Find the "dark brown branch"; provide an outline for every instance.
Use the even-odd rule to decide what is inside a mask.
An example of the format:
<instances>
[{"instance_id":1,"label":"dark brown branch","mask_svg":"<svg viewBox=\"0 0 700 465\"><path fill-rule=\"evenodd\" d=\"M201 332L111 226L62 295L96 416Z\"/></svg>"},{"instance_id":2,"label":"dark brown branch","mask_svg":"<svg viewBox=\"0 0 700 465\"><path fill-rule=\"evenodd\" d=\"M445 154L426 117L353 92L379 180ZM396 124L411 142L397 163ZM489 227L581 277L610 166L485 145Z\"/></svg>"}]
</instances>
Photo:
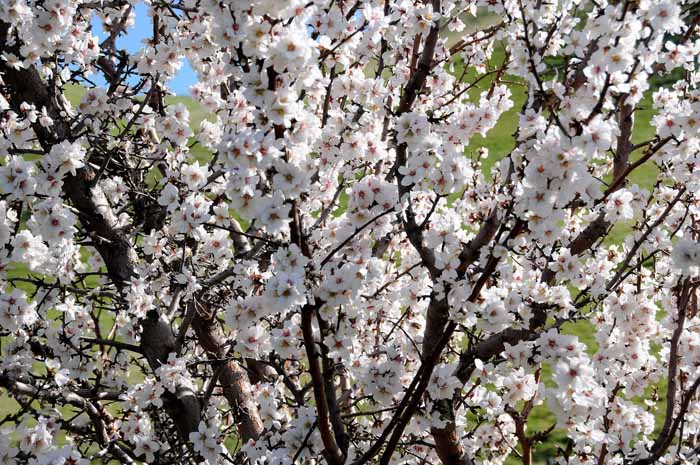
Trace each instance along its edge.
<instances>
[{"instance_id":1,"label":"dark brown branch","mask_svg":"<svg viewBox=\"0 0 700 465\"><path fill-rule=\"evenodd\" d=\"M342 465L346 459L346 453L342 451L337 441L333 430L330 413L329 400L326 393L324 376L319 359L320 359L313 333L312 324L313 317L316 310L316 306L311 304L307 304L302 308L301 315L301 328L303 333L304 345L309 363L309 372L311 377L318 418L317 423L325 449L324 454L331 465Z\"/></svg>"},{"instance_id":2,"label":"dark brown branch","mask_svg":"<svg viewBox=\"0 0 700 465\"><path fill-rule=\"evenodd\" d=\"M682 188L659 216L636 241L624 259L622 264L614 276L606 286L606 290L610 291L620 282L619 279L626 271L627 267L634 256L650 234L664 221L678 202L685 192L685 188Z\"/></svg>"},{"instance_id":3,"label":"dark brown branch","mask_svg":"<svg viewBox=\"0 0 700 465\"><path fill-rule=\"evenodd\" d=\"M113 340L107 339L93 338L81 337L81 340L88 343L95 344L103 346L107 346L114 347L120 350L126 350L134 352L141 354L142 352L140 347L136 345Z\"/></svg>"},{"instance_id":4,"label":"dark brown branch","mask_svg":"<svg viewBox=\"0 0 700 465\"><path fill-rule=\"evenodd\" d=\"M213 364L215 370L221 369L219 380L223 390L223 394L234 411L239 422L239 432L244 440L257 440L263 431L263 424L259 414L257 404L252 397L249 378L245 369L241 367L239 363L234 360L218 361L226 357L225 338L214 315L205 315L199 312L195 312L192 325L198 340L203 349L213 358L217 360Z\"/></svg>"},{"instance_id":5,"label":"dark brown branch","mask_svg":"<svg viewBox=\"0 0 700 465\"><path fill-rule=\"evenodd\" d=\"M337 246L321 261L320 266L321 268L331 260L333 256L350 242L361 232L370 225L379 219L389 214L395 210L391 208L378 214L364 223L364 224L359 227L347 238L343 241Z\"/></svg>"},{"instance_id":6,"label":"dark brown branch","mask_svg":"<svg viewBox=\"0 0 700 465\"><path fill-rule=\"evenodd\" d=\"M673 414L676 407L678 365L680 361L678 352L680 340L684 327L687 308L695 289L692 285L689 278L685 278L678 286L678 293L677 297L678 305L675 326L670 343L670 350L667 375L668 383L666 401L666 409L664 421L661 431L650 449L650 454L647 458L636 461L633 465L650 465L656 462L671 444L680 420L685 414L689 400L694 394L700 379L698 378L683 400L683 404L675 420Z\"/></svg>"},{"instance_id":7,"label":"dark brown branch","mask_svg":"<svg viewBox=\"0 0 700 465\"><path fill-rule=\"evenodd\" d=\"M39 399L62 405L71 405L85 411L92 421L98 444L102 446L108 446L122 463L130 464L135 462L120 445L112 441L107 433L107 422L111 422L111 416L103 410L101 406L94 405L87 397L98 400L116 400L121 398L121 393L96 393L89 390L82 390L74 392L57 389L51 389L39 388L4 374L0 374L0 386L17 395L30 397L34 399Z\"/></svg>"}]
</instances>

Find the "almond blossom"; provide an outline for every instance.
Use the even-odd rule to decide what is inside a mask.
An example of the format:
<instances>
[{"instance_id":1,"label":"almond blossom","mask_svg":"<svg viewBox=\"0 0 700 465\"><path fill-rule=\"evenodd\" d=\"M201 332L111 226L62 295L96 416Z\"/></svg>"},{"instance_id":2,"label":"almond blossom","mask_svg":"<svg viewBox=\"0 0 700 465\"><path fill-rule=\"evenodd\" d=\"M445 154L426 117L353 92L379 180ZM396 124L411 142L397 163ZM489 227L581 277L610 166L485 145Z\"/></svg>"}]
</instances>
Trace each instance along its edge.
<instances>
[{"instance_id":1,"label":"almond blossom","mask_svg":"<svg viewBox=\"0 0 700 465\"><path fill-rule=\"evenodd\" d=\"M0 393L15 400L0 415L0 462L16 464L157 463L504 465L514 460L531 465L544 454L550 463L585 465L697 464L700 453L700 318L697 307L700 265L700 87L697 5L690 1L380 0L230 0L118 1L6 0L0 6ZM173 98L172 84L187 62L195 79L188 98ZM149 33L130 54L123 43L145 20Z\"/></svg>"}]
</instances>

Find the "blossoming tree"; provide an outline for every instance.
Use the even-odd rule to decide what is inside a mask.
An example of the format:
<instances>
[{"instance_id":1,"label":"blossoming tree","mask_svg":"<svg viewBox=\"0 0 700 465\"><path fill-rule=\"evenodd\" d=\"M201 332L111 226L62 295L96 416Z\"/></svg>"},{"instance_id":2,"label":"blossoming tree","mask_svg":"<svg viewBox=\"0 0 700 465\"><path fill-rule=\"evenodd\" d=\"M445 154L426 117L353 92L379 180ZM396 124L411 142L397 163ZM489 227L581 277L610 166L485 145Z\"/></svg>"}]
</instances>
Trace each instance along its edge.
<instances>
[{"instance_id":1,"label":"blossoming tree","mask_svg":"<svg viewBox=\"0 0 700 465\"><path fill-rule=\"evenodd\" d=\"M128 55L116 42L133 25L135 0L4 0L0 5L0 387L8 409L0 414L0 461L4 464L172 463L331 464L503 464L509 456L528 465L546 443L550 461L562 464L692 464L700 457L700 321L697 300L700 259L700 120L699 5L678 0L328 0L148 0L153 35L137 54ZM199 78L191 93L211 116L192 130L186 106L167 103L168 83L186 57ZM514 148L487 173L481 164L487 150L474 147L509 109L518 119ZM636 113L653 103L652 137L633 138ZM466 30L463 21L480 10L496 20L478 30ZM566 327L592 327L596 343L587 346ZM545 428L528 421L535 409L549 413ZM511 88L525 88L525 103L514 108ZM69 102L64 93L70 87L85 90L79 102ZM655 173L650 185L634 183L639 170ZM97 16L108 36L100 42L91 27Z\"/></svg>"}]
</instances>

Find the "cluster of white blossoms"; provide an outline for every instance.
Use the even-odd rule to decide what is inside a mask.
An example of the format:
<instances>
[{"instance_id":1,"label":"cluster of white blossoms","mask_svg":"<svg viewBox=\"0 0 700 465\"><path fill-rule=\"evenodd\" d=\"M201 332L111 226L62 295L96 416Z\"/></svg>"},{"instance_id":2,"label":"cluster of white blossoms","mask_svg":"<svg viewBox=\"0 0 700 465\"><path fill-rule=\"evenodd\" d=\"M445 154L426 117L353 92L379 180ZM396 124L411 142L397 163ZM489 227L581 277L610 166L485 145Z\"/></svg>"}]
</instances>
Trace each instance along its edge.
<instances>
[{"instance_id":1,"label":"cluster of white blossoms","mask_svg":"<svg viewBox=\"0 0 700 465\"><path fill-rule=\"evenodd\" d=\"M700 243L690 239L682 238L674 246L671 254L675 268L684 273L689 274L697 274L700 270Z\"/></svg>"},{"instance_id":2,"label":"cluster of white blossoms","mask_svg":"<svg viewBox=\"0 0 700 465\"><path fill-rule=\"evenodd\" d=\"M0 394L18 401L0 415L0 464L172 463L278 465L315 464L388 464L501 465L515 455L528 465L541 453L556 465L687 465L700 461L700 317L697 297L700 269L700 91L698 7L693 1L659 0L345 0L3 0L0 7ZM198 77L190 95L205 114L165 97L185 59ZM136 22L136 11L146 11L154 28L139 50L131 55L119 46Z\"/></svg>"}]
</instances>

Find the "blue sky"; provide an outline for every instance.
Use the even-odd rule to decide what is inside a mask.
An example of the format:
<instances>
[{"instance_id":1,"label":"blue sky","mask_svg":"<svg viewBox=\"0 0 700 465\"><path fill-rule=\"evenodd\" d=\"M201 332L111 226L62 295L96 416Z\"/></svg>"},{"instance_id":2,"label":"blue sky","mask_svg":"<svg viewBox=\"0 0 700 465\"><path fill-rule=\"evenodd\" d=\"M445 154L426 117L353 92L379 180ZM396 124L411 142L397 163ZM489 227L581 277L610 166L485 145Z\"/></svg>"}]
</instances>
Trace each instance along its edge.
<instances>
[{"instance_id":1,"label":"blue sky","mask_svg":"<svg viewBox=\"0 0 700 465\"><path fill-rule=\"evenodd\" d=\"M143 39L150 38L152 34L152 22L147 12L147 6L143 3L139 2L135 7L135 25L128 30L126 34L119 37L116 44L118 49L123 49L132 54L136 52L143 47ZM171 91L177 95L189 95L189 87L196 82L196 75L186 60L178 73L168 84ZM98 36L101 40L107 37L99 19L96 16L93 20L93 33ZM97 80L101 85L105 82Z\"/></svg>"}]
</instances>

